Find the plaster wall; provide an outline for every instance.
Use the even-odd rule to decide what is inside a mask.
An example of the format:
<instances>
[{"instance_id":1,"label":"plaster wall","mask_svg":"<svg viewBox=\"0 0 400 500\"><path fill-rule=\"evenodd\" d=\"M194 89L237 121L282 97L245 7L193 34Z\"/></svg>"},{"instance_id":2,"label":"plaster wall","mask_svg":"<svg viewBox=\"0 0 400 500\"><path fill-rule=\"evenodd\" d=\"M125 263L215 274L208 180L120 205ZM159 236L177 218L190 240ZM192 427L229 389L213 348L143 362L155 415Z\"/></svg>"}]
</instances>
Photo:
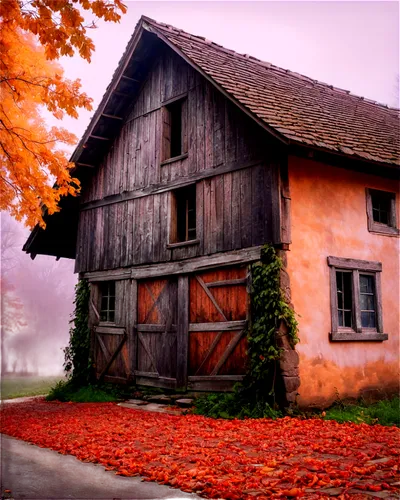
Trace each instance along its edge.
<instances>
[{"instance_id":1,"label":"plaster wall","mask_svg":"<svg viewBox=\"0 0 400 500\"><path fill-rule=\"evenodd\" d=\"M397 221L399 221L399 185L394 181L376 176L333 167L308 159L289 157L289 175L291 194L292 243L288 255L288 270L291 282L292 300L295 310L298 314L300 343L296 348L300 357L300 384L298 401L301 406L324 406L333 402L337 395L342 398L369 395L377 391L386 394L399 389L399 237L387 236L370 233L367 226L366 199L366 187L397 192ZM386 341L380 342L351 341L330 342L329 335L331 324L329 268L327 264L327 256L332 256L382 262L382 276L383 328L390 338Z\"/></svg>"}]
</instances>

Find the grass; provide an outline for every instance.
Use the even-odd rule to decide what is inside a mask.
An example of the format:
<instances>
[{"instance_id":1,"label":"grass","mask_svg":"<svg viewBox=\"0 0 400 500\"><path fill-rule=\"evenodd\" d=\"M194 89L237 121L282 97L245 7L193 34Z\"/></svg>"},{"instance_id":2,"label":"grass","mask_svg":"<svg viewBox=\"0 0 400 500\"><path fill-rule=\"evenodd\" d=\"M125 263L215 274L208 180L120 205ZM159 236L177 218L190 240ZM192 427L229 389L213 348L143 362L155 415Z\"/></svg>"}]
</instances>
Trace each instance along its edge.
<instances>
[{"instance_id":1,"label":"grass","mask_svg":"<svg viewBox=\"0 0 400 500\"><path fill-rule=\"evenodd\" d=\"M396 426L400 427L400 398L397 397L390 400L382 400L376 403L368 404L362 401L352 404L346 404L339 402L324 412L324 420L335 420L341 423L346 422L377 424L391 426Z\"/></svg>"},{"instance_id":2,"label":"grass","mask_svg":"<svg viewBox=\"0 0 400 500\"><path fill-rule=\"evenodd\" d=\"M61 376L3 376L1 383L1 399L12 399L22 397L41 395L47 394L53 385L60 381Z\"/></svg>"},{"instance_id":3,"label":"grass","mask_svg":"<svg viewBox=\"0 0 400 500\"><path fill-rule=\"evenodd\" d=\"M130 396L129 388L122 387L110 384L96 384L83 386L79 386L71 380L69 381L59 381L50 391L46 398L49 401L56 400L64 402L66 401L79 402L112 402L120 400Z\"/></svg>"}]
</instances>

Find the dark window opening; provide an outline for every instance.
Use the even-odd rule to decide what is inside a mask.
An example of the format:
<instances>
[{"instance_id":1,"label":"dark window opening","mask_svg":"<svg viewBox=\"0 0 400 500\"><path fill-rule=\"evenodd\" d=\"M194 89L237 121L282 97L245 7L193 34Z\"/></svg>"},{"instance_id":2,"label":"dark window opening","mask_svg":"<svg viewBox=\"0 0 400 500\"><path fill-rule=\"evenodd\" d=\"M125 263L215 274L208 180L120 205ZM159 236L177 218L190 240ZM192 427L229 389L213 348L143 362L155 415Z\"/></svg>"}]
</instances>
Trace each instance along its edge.
<instances>
[{"instance_id":1,"label":"dark window opening","mask_svg":"<svg viewBox=\"0 0 400 500\"><path fill-rule=\"evenodd\" d=\"M372 211L373 221L391 226L392 197L391 193L387 193L382 191L371 191Z\"/></svg>"},{"instance_id":2,"label":"dark window opening","mask_svg":"<svg viewBox=\"0 0 400 500\"><path fill-rule=\"evenodd\" d=\"M162 107L162 120L163 124L162 137L162 148L161 161L163 162L180 156L187 153L187 98L182 98Z\"/></svg>"},{"instance_id":3,"label":"dark window opening","mask_svg":"<svg viewBox=\"0 0 400 500\"><path fill-rule=\"evenodd\" d=\"M171 138L170 149L171 147L170 156L172 158L180 155L183 153L182 148L182 101L178 101L173 103L167 107L169 111L170 115Z\"/></svg>"},{"instance_id":4,"label":"dark window opening","mask_svg":"<svg viewBox=\"0 0 400 500\"><path fill-rule=\"evenodd\" d=\"M361 326L365 328L376 328L376 299L375 292L374 277L370 275L366 275L360 274L360 299L361 321Z\"/></svg>"},{"instance_id":5,"label":"dark window opening","mask_svg":"<svg viewBox=\"0 0 400 500\"><path fill-rule=\"evenodd\" d=\"M367 215L368 225L368 231L382 235L395 236L400 235L400 231L397 224L396 203L396 193L366 188Z\"/></svg>"},{"instance_id":6,"label":"dark window opening","mask_svg":"<svg viewBox=\"0 0 400 500\"><path fill-rule=\"evenodd\" d=\"M109 322L115 322L115 283L116 282L112 281L102 283L101 288L101 302L100 321Z\"/></svg>"},{"instance_id":7,"label":"dark window opening","mask_svg":"<svg viewBox=\"0 0 400 500\"><path fill-rule=\"evenodd\" d=\"M176 221L173 225L175 226L174 230L175 234L172 235L172 242L181 242L195 240L196 238L196 185L193 185L177 190L173 193L175 204L175 214L172 214Z\"/></svg>"},{"instance_id":8,"label":"dark window opening","mask_svg":"<svg viewBox=\"0 0 400 500\"><path fill-rule=\"evenodd\" d=\"M352 276L351 272L347 272L337 271L336 275L337 287L338 320L338 325L342 327L346 327L353 328L352 294Z\"/></svg>"}]
</instances>

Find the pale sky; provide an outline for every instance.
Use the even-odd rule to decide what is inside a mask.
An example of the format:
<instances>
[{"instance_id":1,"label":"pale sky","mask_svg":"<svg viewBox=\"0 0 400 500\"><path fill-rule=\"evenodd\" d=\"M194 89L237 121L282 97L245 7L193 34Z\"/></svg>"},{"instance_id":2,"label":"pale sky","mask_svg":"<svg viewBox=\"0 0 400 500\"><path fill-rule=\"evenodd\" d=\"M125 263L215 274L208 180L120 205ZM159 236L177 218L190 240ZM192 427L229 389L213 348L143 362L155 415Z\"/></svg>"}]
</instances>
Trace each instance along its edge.
<instances>
[{"instance_id":1,"label":"pale sky","mask_svg":"<svg viewBox=\"0 0 400 500\"><path fill-rule=\"evenodd\" d=\"M109 23L99 23L99 28L90 32L97 49L90 65L78 57L61 59L67 78L81 78L84 89L93 99L97 107L139 18L143 14L161 22L167 23L196 35L200 35L235 51L248 54L281 67L292 70L388 105L398 107L399 45L399 2L332 2L276 1L272 2L216 1L194 1L190 2L150 1L145 2L125 0L128 10L119 24ZM82 112L79 120L66 120L62 124L81 137L93 113Z\"/></svg>"}]
</instances>

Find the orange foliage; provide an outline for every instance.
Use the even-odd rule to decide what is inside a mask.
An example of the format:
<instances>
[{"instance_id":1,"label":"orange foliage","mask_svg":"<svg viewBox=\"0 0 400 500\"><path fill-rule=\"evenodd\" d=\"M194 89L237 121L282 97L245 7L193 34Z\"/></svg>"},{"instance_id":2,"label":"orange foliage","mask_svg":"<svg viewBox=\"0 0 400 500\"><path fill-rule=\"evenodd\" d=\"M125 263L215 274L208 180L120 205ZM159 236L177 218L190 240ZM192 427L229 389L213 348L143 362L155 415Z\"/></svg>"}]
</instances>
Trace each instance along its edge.
<instances>
[{"instance_id":1,"label":"orange foliage","mask_svg":"<svg viewBox=\"0 0 400 500\"><path fill-rule=\"evenodd\" d=\"M58 119L62 119L65 114L77 118L79 108L91 109L91 99L81 91L80 80L71 81L64 78L62 68L54 60L63 55L71 56L77 51L81 57L89 61L94 47L92 41L86 34L87 27L80 11L88 10L98 18L115 22L121 19L118 11L125 12L127 8L118 0L38 0L23 2L16 0L4 0L0 7L0 96L0 210L7 210L19 220L24 218L27 225L32 226L37 223L44 227L43 214L45 209L50 215L59 210L58 205L61 197L68 194L75 195L80 191L79 181L70 175L73 164L68 161L63 145L70 145L76 143L76 137L63 128L46 126L41 112L45 108Z\"/></svg>"},{"instance_id":2,"label":"orange foliage","mask_svg":"<svg viewBox=\"0 0 400 500\"><path fill-rule=\"evenodd\" d=\"M37 400L31 402L6 404L1 409L1 431L5 434L76 457L82 461L100 464L107 470L122 476L143 476L144 481L155 481L189 492L193 491L204 497L231 500L243 500L304 497L310 500L327 497L331 493L342 499L370 498L365 493L383 490L387 498L398 498L398 445L400 434L399 428L348 423L341 424L316 418L305 420L286 417L275 421L267 419L221 420L192 415L173 415L127 409L111 403L62 403Z\"/></svg>"}]
</instances>

